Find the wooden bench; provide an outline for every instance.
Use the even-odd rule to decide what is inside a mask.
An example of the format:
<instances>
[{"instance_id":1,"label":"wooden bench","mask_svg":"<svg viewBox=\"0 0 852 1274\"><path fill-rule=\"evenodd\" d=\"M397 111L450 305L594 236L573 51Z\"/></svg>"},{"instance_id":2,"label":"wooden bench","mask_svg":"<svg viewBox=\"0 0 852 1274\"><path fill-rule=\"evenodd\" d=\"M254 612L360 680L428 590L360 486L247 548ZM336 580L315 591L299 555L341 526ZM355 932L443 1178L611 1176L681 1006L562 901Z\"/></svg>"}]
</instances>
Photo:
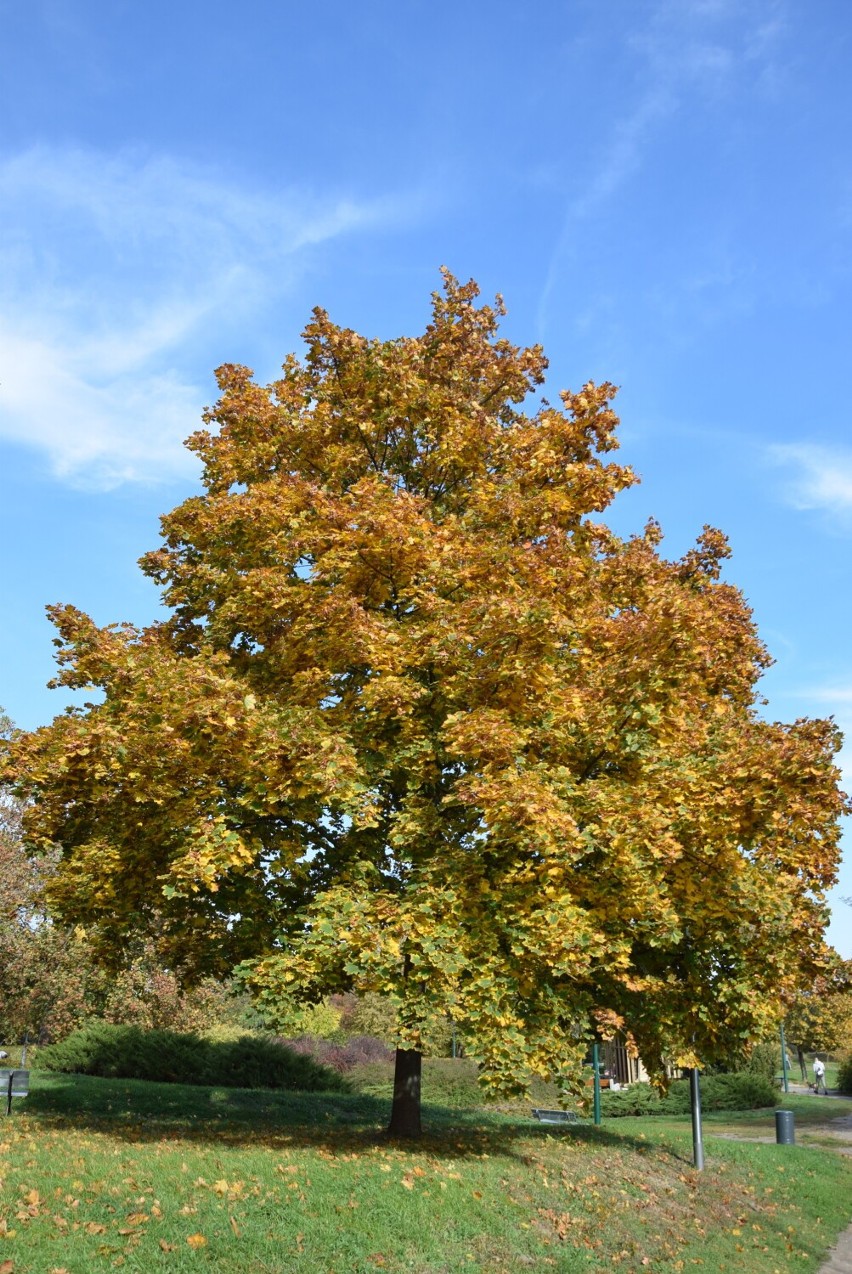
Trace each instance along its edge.
<instances>
[{"instance_id":1,"label":"wooden bench","mask_svg":"<svg viewBox=\"0 0 852 1274\"><path fill-rule=\"evenodd\" d=\"M12 1102L13 1098L21 1098L29 1095L29 1079L30 1073L28 1069L18 1069L0 1068L0 1103L5 1099L7 1116L11 1113Z\"/></svg>"},{"instance_id":2,"label":"wooden bench","mask_svg":"<svg viewBox=\"0 0 852 1274\"><path fill-rule=\"evenodd\" d=\"M580 1118L576 1111L557 1109L559 1110L551 1110L539 1108L534 1108L532 1112L534 1117L540 1122L553 1124L580 1123Z\"/></svg>"}]
</instances>

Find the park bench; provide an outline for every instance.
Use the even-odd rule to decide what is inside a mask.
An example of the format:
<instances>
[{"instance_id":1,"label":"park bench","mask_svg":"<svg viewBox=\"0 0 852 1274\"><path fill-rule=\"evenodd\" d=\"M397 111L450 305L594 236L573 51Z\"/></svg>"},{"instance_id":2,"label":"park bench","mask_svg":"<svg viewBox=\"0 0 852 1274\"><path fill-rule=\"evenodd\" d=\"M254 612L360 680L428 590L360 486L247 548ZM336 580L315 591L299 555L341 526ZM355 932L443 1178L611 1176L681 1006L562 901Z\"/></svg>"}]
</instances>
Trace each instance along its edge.
<instances>
[{"instance_id":1,"label":"park bench","mask_svg":"<svg viewBox=\"0 0 852 1274\"><path fill-rule=\"evenodd\" d=\"M539 1108L534 1108L532 1112L534 1117L540 1122L554 1124L577 1123L581 1121L576 1111L565 1110L559 1109L555 1110L551 1110Z\"/></svg>"},{"instance_id":2,"label":"park bench","mask_svg":"<svg viewBox=\"0 0 852 1274\"><path fill-rule=\"evenodd\" d=\"M5 1112L8 1116L11 1112L13 1098L21 1098L29 1095L29 1079L30 1073L28 1069L20 1069L0 1068L0 1102L5 1101L6 1108Z\"/></svg>"}]
</instances>

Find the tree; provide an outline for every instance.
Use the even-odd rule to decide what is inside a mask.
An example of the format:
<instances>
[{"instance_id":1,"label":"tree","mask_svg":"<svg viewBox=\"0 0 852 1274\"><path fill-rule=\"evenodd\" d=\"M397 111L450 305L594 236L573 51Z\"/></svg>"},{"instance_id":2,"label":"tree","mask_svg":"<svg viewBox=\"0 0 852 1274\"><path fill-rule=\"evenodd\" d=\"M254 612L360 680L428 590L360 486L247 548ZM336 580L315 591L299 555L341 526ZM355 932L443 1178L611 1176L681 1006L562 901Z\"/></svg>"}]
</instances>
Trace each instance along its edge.
<instances>
[{"instance_id":1,"label":"tree","mask_svg":"<svg viewBox=\"0 0 852 1274\"><path fill-rule=\"evenodd\" d=\"M825 890L834 880L838 853L837 731L829 721L764 722L757 683L769 661L741 592L719 578L728 544L709 527L683 559L664 560L656 523L625 541L595 519L635 475L607 458L616 445L612 386L590 384L526 414L521 407L547 368L541 348L518 348L497 334L502 308L477 305L478 288L446 276L423 336L367 340L314 310L304 362L290 355L273 385L256 385L248 368L227 365L217 371L221 397L188 445L203 461L203 489L163 518L163 546L142 558L143 571L160 585L171 617L140 631L124 624L101 628L71 606L54 607L61 685L96 688L102 700L68 711L15 745L8 770L32 800L26 823L30 844L63 852L50 897L65 919L83 923L106 959L140 930L154 935L167 964L198 976L244 963L265 1013L280 1000L353 990L392 997L399 1047L391 1132L418 1132L421 1026L438 1010L458 1022L487 1087L522 1092L529 1072L558 1077L576 1093L589 1032L627 1025L648 1066L661 1070L663 1054L710 1061L778 1016L779 998L820 962Z\"/></svg>"},{"instance_id":2,"label":"tree","mask_svg":"<svg viewBox=\"0 0 852 1274\"><path fill-rule=\"evenodd\" d=\"M185 993L174 974L158 965L151 943L136 942L122 953L121 967L109 977L94 963L84 930L55 925L47 910L46 897L56 866L57 854L36 858L28 854L20 833L24 808L11 792L0 790L0 968L2 972L2 995L0 999L0 1043L26 1037L42 1043L60 1039L94 1016L116 1023L199 1031L236 1018L240 1009L229 989L209 980ZM9 741L16 734L10 720L0 710L0 736Z\"/></svg>"},{"instance_id":3,"label":"tree","mask_svg":"<svg viewBox=\"0 0 852 1274\"><path fill-rule=\"evenodd\" d=\"M81 958L80 941L75 935L57 932L49 922L45 912L44 890L54 865L55 854L37 860L26 852L21 833L23 803L4 787L0 791L0 968L2 972L2 994L0 998L0 1041L22 1040L27 1034L31 1040L41 1040L76 1025L83 1014L86 978L86 960ZM0 738L8 744L17 734L10 719L0 710Z\"/></svg>"},{"instance_id":4,"label":"tree","mask_svg":"<svg viewBox=\"0 0 852 1274\"><path fill-rule=\"evenodd\" d=\"M786 1039L796 1048L802 1079L806 1080L805 1052L829 1052L849 1047L852 1042L852 960L844 960L832 952L833 957L827 967L808 985L799 991L788 1008L784 1023Z\"/></svg>"}]
</instances>

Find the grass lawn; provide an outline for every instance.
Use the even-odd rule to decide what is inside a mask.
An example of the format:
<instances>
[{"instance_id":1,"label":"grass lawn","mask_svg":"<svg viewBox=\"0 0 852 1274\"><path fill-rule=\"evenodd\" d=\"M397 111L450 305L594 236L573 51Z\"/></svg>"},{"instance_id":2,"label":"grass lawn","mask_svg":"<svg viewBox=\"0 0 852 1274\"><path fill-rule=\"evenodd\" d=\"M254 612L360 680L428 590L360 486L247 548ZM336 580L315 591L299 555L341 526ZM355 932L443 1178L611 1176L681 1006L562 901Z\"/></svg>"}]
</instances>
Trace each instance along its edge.
<instances>
[{"instance_id":1,"label":"grass lawn","mask_svg":"<svg viewBox=\"0 0 852 1274\"><path fill-rule=\"evenodd\" d=\"M389 1142L382 1134L388 1105L368 1096L325 1096L184 1087L34 1073L32 1094L0 1123L0 1268L1 1274L83 1274L117 1268L129 1271L349 1274L379 1270L443 1274L461 1270L506 1274L520 1270L599 1271L747 1270L751 1274L814 1270L852 1212L852 1162L828 1151L734 1142L713 1136L737 1119L705 1122L707 1167L701 1175L692 1170L689 1119L618 1119L602 1126L555 1130L494 1112L426 1107L427 1136L416 1145Z\"/></svg>"}]
</instances>

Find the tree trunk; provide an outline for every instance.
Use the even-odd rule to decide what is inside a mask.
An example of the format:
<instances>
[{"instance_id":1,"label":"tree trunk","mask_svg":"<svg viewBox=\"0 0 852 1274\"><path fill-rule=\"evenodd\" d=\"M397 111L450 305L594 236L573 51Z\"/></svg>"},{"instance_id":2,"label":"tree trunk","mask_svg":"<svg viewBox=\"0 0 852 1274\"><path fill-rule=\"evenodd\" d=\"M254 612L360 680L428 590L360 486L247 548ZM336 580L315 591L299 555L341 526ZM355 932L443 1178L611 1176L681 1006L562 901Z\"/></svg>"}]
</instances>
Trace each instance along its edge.
<instances>
[{"instance_id":1,"label":"tree trunk","mask_svg":"<svg viewBox=\"0 0 852 1274\"><path fill-rule=\"evenodd\" d=\"M391 1116L387 1133L392 1136L412 1138L421 1136L421 1068L422 1056L419 1050L397 1048L395 1058L394 1089Z\"/></svg>"},{"instance_id":2,"label":"tree trunk","mask_svg":"<svg viewBox=\"0 0 852 1274\"><path fill-rule=\"evenodd\" d=\"M797 1046L798 1061L800 1065L802 1082L807 1082L807 1076L805 1060L803 1050L800 1046Z\"/></svg>"}]
</instances>

